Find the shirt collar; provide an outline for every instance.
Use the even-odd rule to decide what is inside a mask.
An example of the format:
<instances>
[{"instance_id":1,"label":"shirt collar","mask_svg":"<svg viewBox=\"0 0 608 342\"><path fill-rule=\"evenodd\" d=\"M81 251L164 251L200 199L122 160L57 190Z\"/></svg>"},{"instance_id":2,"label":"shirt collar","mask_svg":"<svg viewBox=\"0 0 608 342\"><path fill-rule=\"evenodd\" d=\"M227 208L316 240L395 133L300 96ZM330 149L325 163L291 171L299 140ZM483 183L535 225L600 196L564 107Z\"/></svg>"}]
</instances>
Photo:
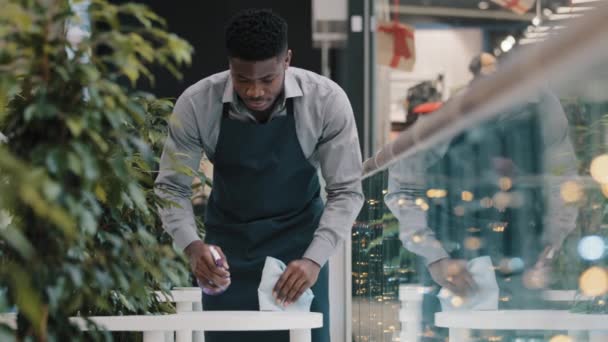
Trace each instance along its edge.
<instances>
[{"instance_id":1,"label":"shirt collar","mask_svg":"<svg viewBox=\"0 0 608 342\"><path fill-rule=\"evenodd\" d=\"M302 90L294 75L290 68L288 68L285 73L284 90L284 100L288 98L300 97L303 96ZM222 101L224 103L231 103L235 100L233 84L232 79L229 73L224 90Z\"/></svg>"}]
</instances>

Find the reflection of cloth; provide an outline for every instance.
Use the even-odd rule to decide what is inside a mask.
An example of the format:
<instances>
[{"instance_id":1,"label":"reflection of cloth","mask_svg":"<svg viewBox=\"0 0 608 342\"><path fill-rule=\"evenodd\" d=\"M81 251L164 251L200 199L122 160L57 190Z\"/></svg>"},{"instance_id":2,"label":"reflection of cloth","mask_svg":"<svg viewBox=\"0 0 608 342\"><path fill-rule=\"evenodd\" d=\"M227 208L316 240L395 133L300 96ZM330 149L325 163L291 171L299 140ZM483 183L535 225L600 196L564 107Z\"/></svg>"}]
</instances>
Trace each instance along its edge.
<instances>
[{"instance_id":1,"label":"reflection of cloth","mask_svg":"<svg viewBox=\"0 0 608 342\"><path fill-rule=\"evenodd\" d=\"M258 294L259 306L261 311L292 311L309 312L312 301L314 297L312 290L308 289L304 292L296 302L284 307L277 304L273 295L273 289L280 277L286 269L286 265L281 260L271 257L267 257L265 263L260 284L258 288Z\"/></svg>"},{"instance_id":2,"label":"reflection of cloth","mask_svg":"<svg viewBox=\"0 0 608 342\"><path fill-rule=\"evenodd\" d=\"M484 256L470 260L467 265L467 269L471 274L477 286L477 288L473 294L469 296L461 298L456 297L448 290L443 287L437 296L442 306L442 311L459 310L497 310L498 306L499 288L496 280L495 273L490 256Z\"/></svg>"}]
</instances>

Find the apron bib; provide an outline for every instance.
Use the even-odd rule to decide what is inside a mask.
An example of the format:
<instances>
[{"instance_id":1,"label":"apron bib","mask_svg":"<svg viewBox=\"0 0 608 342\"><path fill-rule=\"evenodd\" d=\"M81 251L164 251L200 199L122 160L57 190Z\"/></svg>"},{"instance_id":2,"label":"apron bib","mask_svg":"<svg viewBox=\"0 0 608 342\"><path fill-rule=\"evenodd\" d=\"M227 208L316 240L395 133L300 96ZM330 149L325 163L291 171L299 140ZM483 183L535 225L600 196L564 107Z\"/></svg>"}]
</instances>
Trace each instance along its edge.
<instances>
[{"instance_id":1,"label":"apron bib","mask_svg":"<svg viewBox=\"0 0 608 342\"><path fill-rule=\"evenodd\" d=\"M205 311L220 310L259 310L257 289L259 285L266 256L272 256L287 263L301 258L312 240L324 207L320 194L320 187L316 169L308 162L301 149L296 132L292 99L287 99L287 116L278 117L264 124L258 124L229 119L227 103L224 107L214 161L213 187L208 203L205 218L206 236L204 242L221 246L230 264L231 285L223 294L216 296L203 295L203 307ZM324 328L312 329L312 342L329 342L328 266L321 269L317 283L312 288L315 296L310 311L324 313ZM205 332L206 342L255 341L289 341L288 331L270 332Z\"/></svg>"}]
</instances>

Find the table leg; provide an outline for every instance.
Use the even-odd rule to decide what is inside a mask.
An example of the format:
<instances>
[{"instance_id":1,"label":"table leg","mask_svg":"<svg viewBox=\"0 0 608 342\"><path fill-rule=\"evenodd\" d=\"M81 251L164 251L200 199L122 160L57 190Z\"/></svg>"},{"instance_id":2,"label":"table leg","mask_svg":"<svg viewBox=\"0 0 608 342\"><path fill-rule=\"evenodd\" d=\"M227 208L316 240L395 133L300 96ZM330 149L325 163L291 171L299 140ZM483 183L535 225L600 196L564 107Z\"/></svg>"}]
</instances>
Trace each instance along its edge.
<instances>
[{"instance_id":1,"label":"table leg","mask_svg":"<svg viewBox=\"0 0 608 342\"><path fill-rule=\"evenodd\" d=\"M449 331L449 341L452 342L466 342L470 341L470 331L469 329L457 328L450 328Z\"/></svg>"},{"instance_id":2,"label":"table leg","mask_svg":"<svg viewBox=\"0 0 608 342\"><path fill-rule=\"evenodd\" d=\"M309 329L292 329L294 330L290 330L290 342L311 342L311 330Z\"/></svg>"},{"instance_id":3,"label":"table leg","mask_svg":"<svg viewBox=\"0 0 608 342\"><path fill-rule=\"evenodd\" d=\"M180 331L176 331L175 335L176 337L175 342L192 342L193 332L192 330L178 330Z\"/></svg>"},{"instance_id":4,"label":"table leg","mask_svg":"<svg viewBox=\"0 0 608 342\"><path fill-rule=\"evenodd\" d=\"M144 331L143 334L143 342L165 342L165 332L163 331Z\"/></svg>"},{"instance_id":5,"label":"table leg","mask_svg":"<svg viewBox=\"0 0 608 342\"><path fill-rule=\"evenodd\" d=\"M192 330L178 330L180 331L176 331L175 335L176 339L176 342L192 342L193 332ZM191 312L193 311L193 303L191 302L176 302L176 313Z\"/></svg>"},{"instance_id":6,"label":"table leg","mask_svg":"<svg viewBox=\"0 0 608 342\"><path fill-rule=\"evenodd\" d=\"M204 332L202 331L194 331L193 334L193 342L205 342L204 337ZM196 302L192 304L193 308L193 311L202 311L202 302Z\"/></svg>"},{"instance_id":7,"label":"table leg","mask_svg":"<svg viewBox=\"0 0 608 342\"><path fill-rule=\"evenodd\" d=\"M608 331L589 331L589 337L588 341L591 342L603 342L608 341Z\"/></svg>"}]
</instances>

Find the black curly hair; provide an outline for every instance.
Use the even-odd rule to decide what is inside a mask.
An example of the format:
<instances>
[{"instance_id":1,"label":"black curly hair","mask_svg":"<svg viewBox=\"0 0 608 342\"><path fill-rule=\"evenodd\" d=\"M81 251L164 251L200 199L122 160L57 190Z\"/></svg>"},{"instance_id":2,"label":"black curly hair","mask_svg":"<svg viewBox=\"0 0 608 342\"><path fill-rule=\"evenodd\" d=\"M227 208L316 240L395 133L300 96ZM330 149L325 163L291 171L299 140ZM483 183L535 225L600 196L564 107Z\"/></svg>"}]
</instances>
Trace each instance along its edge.
<instances>
[{"instance_id":1,"label":"black curly hair","mask_svg":"<svg viewBox=\"0 0 608 342\"><path fill-rule=\"evenodd\" d=\"M226 46L229 57L233 58L237 58L249 61L259 61L279 56L287 50L288 36L288 27L286 21L281 17L269 9L247 9L237 13L229 22L225 31L225 38Z\"/></svg>"}]
</instances>

